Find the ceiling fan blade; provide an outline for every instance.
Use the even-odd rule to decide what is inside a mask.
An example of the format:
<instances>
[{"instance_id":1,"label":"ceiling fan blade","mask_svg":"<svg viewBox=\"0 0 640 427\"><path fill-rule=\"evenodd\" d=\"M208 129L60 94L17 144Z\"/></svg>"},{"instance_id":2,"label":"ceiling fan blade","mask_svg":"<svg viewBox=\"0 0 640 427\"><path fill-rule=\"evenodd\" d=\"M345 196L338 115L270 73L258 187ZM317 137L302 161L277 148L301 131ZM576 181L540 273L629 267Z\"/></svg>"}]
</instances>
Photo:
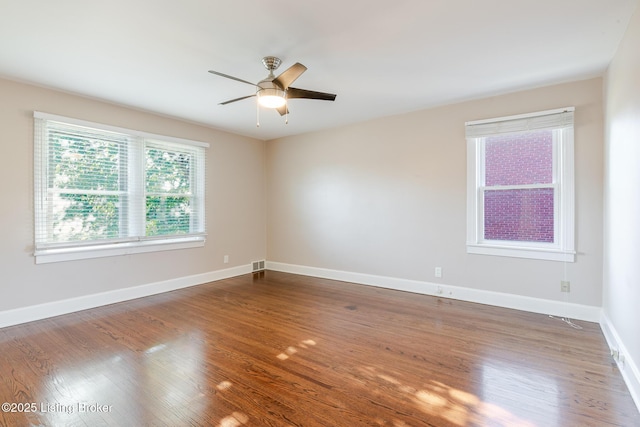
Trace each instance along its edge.
<instances>
[{"instance_id":1,"label":"ceiling fan blade","mask_svg":"<svg viewBox=\"0 0 640 427\"><path fill-rule=\"evenodd\" d=\"M234 80L248 84L252 86L257 87L257 85L255 84L242 79L238 78L225 74L211 70L208 71L208 72L216 75Z\"/></svg>"},{"instance_id":2,"label":"ceiling fan blade","mask_svg":"<svg viewBox=\"0 0 640 427\"><path fill-rule=\"evenodd\" d=\"M254 94L230 100L223 102L219 103L219 105L224 105L238 101L256 96L257 95Z\"/></svg>"},{"instance_id":3,"label":"ceiling fan blade","mask_svg":"<svg viewBox=\"0 0 640 427\"><path fill-rule=\"evenodd\" d=\"M333 94L308 90L289 87L286 93L286 97L289 99L297 98L314 99L321 100L334 101L337 95Z\"/></svg>"},{"instance_id":4,"label":"ceiling fan blade","mask_svg":"<svg viewBox=\"0 0 640 427\"><path fill-rule=\"evenodd\" d=\"M290 67L273 80L273 83L285 90L298 78L307 70L307 67L299 63L296 63Z\"/></svg>"},{"instance_id":5,"label":"ceiling fan blade","mask_svg":"<svg viewBox=\"0 0 640 427\"><path fill-rule=\"evenodd\" d=\"M276 108L280 115L283 116L289 113L289 111L286 104L284 105Z\"/></svg>"}]
</instances>

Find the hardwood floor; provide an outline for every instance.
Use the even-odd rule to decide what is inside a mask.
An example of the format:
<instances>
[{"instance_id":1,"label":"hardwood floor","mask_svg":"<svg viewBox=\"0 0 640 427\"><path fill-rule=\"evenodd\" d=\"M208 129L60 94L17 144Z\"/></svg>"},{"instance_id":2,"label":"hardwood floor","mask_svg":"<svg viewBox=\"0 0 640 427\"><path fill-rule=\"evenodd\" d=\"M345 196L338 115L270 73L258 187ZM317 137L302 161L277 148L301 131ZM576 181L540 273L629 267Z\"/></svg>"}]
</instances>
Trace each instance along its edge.
<instances>
[{"instance_id":1,"label":"hardwood floor","mask_svg":"<svg viewBox=\"0 0 640 427\"><path fill-rule=\"evenodd\" d=\"M0 413L2 426L174 426L193 425L229 427L244 426L639 426L640 415L609 353L598 324L580 322L581 331L548 316L340 282L268 271L18 326L0 329L0 401L16 404Z\"/></svg>"}]
</instances>

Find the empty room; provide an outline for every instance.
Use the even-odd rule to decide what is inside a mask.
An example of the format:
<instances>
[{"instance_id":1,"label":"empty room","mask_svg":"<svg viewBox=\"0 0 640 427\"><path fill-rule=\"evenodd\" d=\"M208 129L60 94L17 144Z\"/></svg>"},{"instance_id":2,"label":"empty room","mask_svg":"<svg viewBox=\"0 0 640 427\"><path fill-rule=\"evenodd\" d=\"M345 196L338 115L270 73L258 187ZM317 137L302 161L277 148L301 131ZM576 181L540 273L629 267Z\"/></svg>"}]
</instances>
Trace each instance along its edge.
<instances>
[{"instance_id":1,"label":"empty room","mask_svg":"<svg viewBox=\"0 0 640 427\"><path fill-rule=\"evenodd\" d=\"M162 1L0 0L0 174L3 202L0 209L0 426L526 426L640 426L640 2L636 0L464 0L336 1Z\"/></svg>"}]
</instances>

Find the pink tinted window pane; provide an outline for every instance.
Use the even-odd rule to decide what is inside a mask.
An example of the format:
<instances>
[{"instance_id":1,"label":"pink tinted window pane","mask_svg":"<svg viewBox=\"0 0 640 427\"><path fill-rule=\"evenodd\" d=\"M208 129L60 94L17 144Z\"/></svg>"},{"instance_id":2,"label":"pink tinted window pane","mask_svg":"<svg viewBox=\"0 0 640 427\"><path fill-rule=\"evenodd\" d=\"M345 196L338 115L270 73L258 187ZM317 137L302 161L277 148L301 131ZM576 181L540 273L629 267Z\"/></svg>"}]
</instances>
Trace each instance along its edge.
<instances>
[{"instance_id":1,"label":"pink tinted window pane","mask_svg":"<svg viewBox=\"0 0 640 427\"><path fill-rule=\"evenodd\" d=\"M553 152L552 154L553 139L551 130L542 130L525 133L506 134L485 138L485 186L504 185L542 184L552 182Z\"/></svg>"},{"instance_id":2,"label":"pink tinted window pane","mask_svg":"<svg viewBox=\"0 0 640 427\"><path fill-rule=\"evenodd\" d=\"M549 188L541 189L493 190L485 190L484 197L485 210L484 225L484 239L489 240L498 240L553 243L554 239L554 190Z\"/></svg>"}]
</instances>

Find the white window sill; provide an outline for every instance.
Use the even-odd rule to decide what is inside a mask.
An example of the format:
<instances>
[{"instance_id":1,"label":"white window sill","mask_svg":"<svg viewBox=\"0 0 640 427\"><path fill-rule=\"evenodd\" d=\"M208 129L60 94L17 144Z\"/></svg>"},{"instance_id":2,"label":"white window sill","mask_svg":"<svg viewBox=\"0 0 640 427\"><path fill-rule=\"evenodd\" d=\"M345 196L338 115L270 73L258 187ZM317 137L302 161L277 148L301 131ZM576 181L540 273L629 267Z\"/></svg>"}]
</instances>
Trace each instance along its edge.
<instances>
[{"instance_id":1,"label":"white window sill","mask_svg":"<svg viewBox=\"0 0 640 427\"><path fill-rule=\"evenodd\" d=\"M501 246L481 244L467 244L467 253L472 254L488 255L509 257L533 259L568 262L575 262L575 251L564 251L557 249L540 248L530 247L517 247Z\"/></svg>"},{"instance_id":2,"label":"white window sill","mask_svg":"<svg viewBox=\"0 0 640 427\"><path fill-rule=\"evenodd\" d=\"M183 249L200 247L204 247L205 239L202 235L194 237L188 237L117 243L98 245L87 245L72 247L39 249L34 252L35 260L36 264L40 264L87 259L143 253Z\"/></svg>"}]
</instances>

